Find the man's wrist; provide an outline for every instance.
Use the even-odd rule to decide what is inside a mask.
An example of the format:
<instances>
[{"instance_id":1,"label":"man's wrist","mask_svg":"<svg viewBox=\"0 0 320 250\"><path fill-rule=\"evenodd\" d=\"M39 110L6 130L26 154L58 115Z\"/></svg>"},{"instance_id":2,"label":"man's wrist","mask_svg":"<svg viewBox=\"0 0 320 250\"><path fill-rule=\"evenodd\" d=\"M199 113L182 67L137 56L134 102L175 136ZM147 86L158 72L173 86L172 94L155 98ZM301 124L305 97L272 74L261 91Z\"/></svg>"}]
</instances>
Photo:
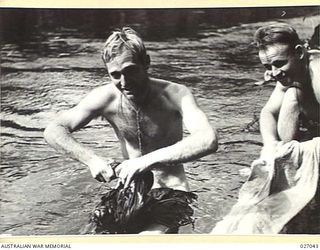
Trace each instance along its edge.
<instances>
[{"instance_id":1,"label":"man's wrist","mask_svg":"<svg viewBox=\"0 0 320 250\"><path fill-rule=\"evenodd\" d=\"M271 143L270 141L266 143L265 142L261 151L261 154L272 151L274 150L276 143L276 141L272 141Z\"/></svg>"},{"instance_id":2,"label":"man's wrist","mask_svg":"<svg viewBox=\"0 0 320 250\"><path fill-rule=\"evenodd\" d=\"M140 157L143 162L142 166L143 165L146 166L147 169L144 170L149 170L153 167L151 166L157 163L155 160L155 156L154 152L147 154Z\"/></svg>"},{"instance_id":3,"label":"man's wrist","mask_svg":"<svg viewBox=\"0 0 320 250\"><path fill-rule=\"evenodd\" d=\"M261 158L268 157L273 157L276 151L277 147L281 141L277 140L273 140L271 141L265 142L263 147L261 151Z\"/></svg>"},{"instance_id":4,"label":"man's wrist","mask_svg":"<svg viewBox=\"0 0 320 250\"><path fill-rule=\"evenodd\" d=\"M97 156L93 157L91 157L88 161L86 165L90 168L96 166L103 164L105 164L105 161L99 157Z\"/></svg>"}]
</instances>

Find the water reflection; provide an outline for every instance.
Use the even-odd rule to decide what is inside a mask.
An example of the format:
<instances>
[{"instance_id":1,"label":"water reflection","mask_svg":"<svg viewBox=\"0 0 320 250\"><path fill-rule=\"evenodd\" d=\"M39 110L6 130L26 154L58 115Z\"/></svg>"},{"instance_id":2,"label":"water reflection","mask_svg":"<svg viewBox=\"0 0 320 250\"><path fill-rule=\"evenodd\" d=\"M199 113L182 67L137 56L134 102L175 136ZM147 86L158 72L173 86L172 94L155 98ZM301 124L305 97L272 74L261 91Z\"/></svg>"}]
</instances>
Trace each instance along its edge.
<instances>
[{"instance_id":1,"label":"water reflection","mask_svg":"<svg viewBox=\"0 0 320 250\"><path fill-rule=\"evenodd\" d=\"M288 18L296 16L304 16L312 14L318 14L317 7L310 6L300 7L281 7L273 8L267 7L261 8L218 8L196 9L6 9L4 8L0 10L2 31L2 39L5 41L14 41L19 44L24 41L28 41L32 40L36 42L43 40L52 32L60 37L66 37L71 35L74 37L83 37L83 35L94 38L105 38L111 30L124 26L129 25L141 33L146 40L162 40L173 37L202 36L206 34L197 34L198 31L209 25L213 25L218 28L225 27L230 27L240 23L247 23L261 21L272 18ZM217 34L222 34L221 29Z\"/></svg>"}]
</instances>

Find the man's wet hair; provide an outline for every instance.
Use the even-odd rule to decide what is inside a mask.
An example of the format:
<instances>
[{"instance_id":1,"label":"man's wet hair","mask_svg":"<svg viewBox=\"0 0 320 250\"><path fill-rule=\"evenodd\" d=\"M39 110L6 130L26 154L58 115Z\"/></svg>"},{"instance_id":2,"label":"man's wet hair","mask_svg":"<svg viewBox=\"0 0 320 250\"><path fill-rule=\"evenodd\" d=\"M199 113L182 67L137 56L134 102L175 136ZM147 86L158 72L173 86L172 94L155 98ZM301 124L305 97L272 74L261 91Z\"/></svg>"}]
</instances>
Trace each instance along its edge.
<instances>
[{"instance_id":1,"label":"man's wet hair","mask_svg":"<svg viewBox=\"0 0 320 250\"><path fill-rule=\"evenodd\" d=\"M115 30L107 39L104 45L102 54L102 58L105 64L109 62L114 58L122 53L126 50L131 51L133 56L144 65L146 65L149 63L147 54L146 49L142 40L139 34L130 27L124 27L121 29Z\"/></svg>"},{"instance_id":2,"label":"man's wet hair","mask_svg":"<svg viewBox=\"0 0 320 250\"><path fill-rule=\"evenodd\" d=\"M287 24L281 23L261 27L255 32L254 37L254 42L260 50L261 49L265 49L267 45L272 45L276 43L284 44L288 45L293 49L297 45L302 43L295 29Z\"/></svg>"},{"instance_id":3,"label":"man's wet hair","mask_svg":"<svg viewBox=\"0 0 320 250\"><path fill-rule=\"evenodd\" d=\"M311 49L320 49L320 24L318 25L314 28L314 32L312 36L309 41L309 45Z\"/></svg>"}]
</instances>

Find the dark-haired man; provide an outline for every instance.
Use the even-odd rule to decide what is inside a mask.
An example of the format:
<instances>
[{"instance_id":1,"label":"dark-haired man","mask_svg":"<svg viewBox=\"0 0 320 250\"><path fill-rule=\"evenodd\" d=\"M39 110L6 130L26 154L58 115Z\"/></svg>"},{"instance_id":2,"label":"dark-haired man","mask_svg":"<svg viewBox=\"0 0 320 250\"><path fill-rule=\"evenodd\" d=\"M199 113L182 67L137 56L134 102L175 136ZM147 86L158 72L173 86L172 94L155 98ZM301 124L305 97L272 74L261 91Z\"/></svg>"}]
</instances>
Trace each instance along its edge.
<instances>
[{"instance_id":1,"label":"dark-haired man","mask_svg":"<svg viewBox=\"0 0 320 250\"><path fill-rule=\"evenodd\" d=\"M261 111L260 120L260 128L264 146L262 153L262 157L272 155L278 142L287 142L295 139L300 141L299 127L301 119L310 125L310 129L315 128L313 132L312 137L320 135L319 127L316 126L320 118L320 51L316 50L307 50L304 46L297 33L291 26L284 24L274 24L259 28L254 35L254 40L258 47L260 60L266 69L265 76L265 80L276 80L276 86L268 101Z\"/></svg>"}]
</instances>

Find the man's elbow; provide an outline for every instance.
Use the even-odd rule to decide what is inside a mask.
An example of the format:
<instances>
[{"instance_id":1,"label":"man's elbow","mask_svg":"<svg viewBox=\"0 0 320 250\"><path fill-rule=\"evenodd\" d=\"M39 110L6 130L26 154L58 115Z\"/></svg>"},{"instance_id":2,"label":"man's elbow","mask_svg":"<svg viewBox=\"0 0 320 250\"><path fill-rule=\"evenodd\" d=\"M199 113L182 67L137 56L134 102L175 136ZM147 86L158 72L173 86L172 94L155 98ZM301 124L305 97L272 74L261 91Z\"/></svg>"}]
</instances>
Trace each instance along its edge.
<instances>
[{"instance_id":1,"label":"man's elbow","mask_svg":"<svg viewBox=\"0 0 320 250\"><path fill-rule=\"evenodd\" d=\"M273 109L275 108L271 108L266 105L267 106L264 106L261 110L260 115L260 119L263 118L271 116L274 117L276 114L277 113L276 110Z\"/></svg>"},{"instance_id":2,"label":"man's elbow","mask_svg":"<svg viewBox=\"0 0 320 250\"><path fill-rule=\"evenodd\" d=\"M208 152L211 153L213 153L217 151L218 147L218 137L217 133L215 129L211 129L205 133L205 138Z\"/></svg>"},{"instance_id":3,"label":"man's elbow","mask_svg":"<svg viewBox=\"0 0 320 250\"><path fill-rule=\"evenodd\" d=\"M55 142L60 130L61 130L62 126L56 122L51 122L45 129L43 133L44 138L47 143L51 145L54 145L54 141Z\"/></svg>"},{"instance_id":4,"label":"man's elbow","mask_svg":"<svg viewBox=\"0 0 320 250\"><path fill-rule=\"evenodd\" d=\"M50 123L45 129L43 133L43 136L45 140L48 144L52 144L51 143L54 137L56 124L52 123Z\"/></svg>"}]
</instances>

